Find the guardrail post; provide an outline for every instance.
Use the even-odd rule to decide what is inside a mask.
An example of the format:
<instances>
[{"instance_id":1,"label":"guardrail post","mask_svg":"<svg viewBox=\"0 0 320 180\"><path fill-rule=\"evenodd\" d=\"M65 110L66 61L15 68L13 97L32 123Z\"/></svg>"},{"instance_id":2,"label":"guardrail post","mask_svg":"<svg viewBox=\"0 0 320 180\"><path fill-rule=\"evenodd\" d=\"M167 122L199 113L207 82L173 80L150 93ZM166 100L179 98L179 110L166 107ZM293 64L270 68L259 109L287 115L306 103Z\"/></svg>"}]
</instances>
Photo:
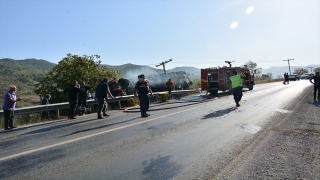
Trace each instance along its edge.
<instances>
[{"instance_id":1,"label":"guardrail post","mask_svg":"<svg viewBox=\"0 0 320 180\"><path fill-rule=\"evenodd\" d=\"M59 109L56 110L57 114L57 119L60 120Z\"/></svg>"}]
</instances>

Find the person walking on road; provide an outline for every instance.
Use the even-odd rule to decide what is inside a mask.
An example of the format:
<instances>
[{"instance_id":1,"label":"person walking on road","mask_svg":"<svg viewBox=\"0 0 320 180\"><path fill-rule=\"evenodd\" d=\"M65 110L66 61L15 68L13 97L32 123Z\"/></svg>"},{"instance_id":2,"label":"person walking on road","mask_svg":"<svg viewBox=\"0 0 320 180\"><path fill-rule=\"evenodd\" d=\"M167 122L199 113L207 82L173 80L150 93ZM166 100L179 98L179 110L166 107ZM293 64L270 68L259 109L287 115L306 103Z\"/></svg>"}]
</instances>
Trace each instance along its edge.
<instances>
[{"instance_id":1,"label":"person walking on road","mask_svg":"<svg viewBox=\"0 0 320 180\"><path fill-rule=\"evenodd\" d=\"M98 109L97 113L98 119L105 119L102 117L105 116L110 116L107 114L108 104L108 94L112 99L114 98L111 93L109 89L108 83L108 79L106 78L104 78L99 84L96 88L95 96L95 100L98 101ZM101 112L103 112L103 116L101 114Z\"/></svg>"},{"instance_id":2,"label":"person walking on road","mask_svg":"<svg viewBox=\"0 0 320 180\"><path fill-rule=\"evenodd\" d=\"M74 80L71 85L66 88L63 92L63 93L67 98L68 99L70 108L68 114L68 119L76 119L75 117L75 113L78 99L78 95L80 91L78 82L75 80Z\"/></svg>"},{"instance_id":3,"label":"person walking on road","mask_svg":"<svg viewBox=\"0 0 320 180\"><path fill-rule=\"evenodd\" d=\"M151 115L146 113L146 112L149 108L149 98L148 94L151 93L152 98L153 96L153 94L151 89L150 86L149 82L146 80L144 75L142 74L138 76L139 81L135 84L134 93L134 95L136 98L138 93L138 96L140 104L140 108L141 116L142 118L150 116Z\"/></svg>"},{"instance_id":4,"label":"person walking on road","mask_svg":"<svg viewBox=\"0 0 320 180\"><path fill-rule=\"evenodd\" d=\"M238 73L242 75L240 75L239 76L237 71L233 71L233 76L232 76L229 78L231 82L232 86L232 93L234 97L234 99L236 103L236 107L239 107L240 106L239 101L241 101L242 95L243 97L242 90L243 86L242 82L244 77L245 77L245 74L241 72L242 73Z\"/></svg>"},{"instance_id":5,"label":"person walking on road","mask_svg":"<svg viewBox=\"0 0 320 180\"><path fill-rule=\"evenodd\" d=\"M21 101L22 99L21 97L17 98L15 92L16 94L17 89L16 86L11 86L10 85L9 90L5 95L4 103L2 107L2 108L4 112L4 130L9 130L9 128L15 128L14 124L13 126L14 111L16 106L16 102Z\"/></svg>"},{"instance_id":6,"label":"person walking on road","mask_svg":"<svg viewBox=\"0 0 320 180\"><path fill-rule=\"evenodd\" d=\"M320 100L319 97L320 99L320 79L319 72L316 72L316 75L312 77L311 77L309 81L313 84L314 84L314 100L316 100L316 95L318 90L318 100ZM314 80L314 82L311 81Z\"/></svg>"}]
</instances>

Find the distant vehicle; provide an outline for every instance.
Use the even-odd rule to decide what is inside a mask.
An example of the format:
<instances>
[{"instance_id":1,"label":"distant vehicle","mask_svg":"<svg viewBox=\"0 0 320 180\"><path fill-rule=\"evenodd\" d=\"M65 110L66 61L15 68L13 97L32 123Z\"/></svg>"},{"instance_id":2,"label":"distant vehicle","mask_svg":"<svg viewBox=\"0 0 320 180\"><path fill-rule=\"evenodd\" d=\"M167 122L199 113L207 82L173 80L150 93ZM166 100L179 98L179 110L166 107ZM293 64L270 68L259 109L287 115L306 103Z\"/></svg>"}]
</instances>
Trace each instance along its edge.
<instances>
[{"instance_id":1,"label":"distant vehicle","mask_svg":"<svg viewBox=\"0 0 320 180\"><path fill-rule=\"evenodd\" d=\"M307 79L307 80L311 78L313 75L314 77L314 74L310 74L306 73L306 74L301 75L301 79Z\"/></svg>"},{"instance_id":2,"label":"distant vehicle","mask_svg":"<svg viewBox=\"0 0 320 180\"><path fill-rule=\"evenodd\" d=\"M300 76L296 74L291 74L293 75L288 75L289 81L293 81L300 80Z\"/></svg>"}]
</instances>

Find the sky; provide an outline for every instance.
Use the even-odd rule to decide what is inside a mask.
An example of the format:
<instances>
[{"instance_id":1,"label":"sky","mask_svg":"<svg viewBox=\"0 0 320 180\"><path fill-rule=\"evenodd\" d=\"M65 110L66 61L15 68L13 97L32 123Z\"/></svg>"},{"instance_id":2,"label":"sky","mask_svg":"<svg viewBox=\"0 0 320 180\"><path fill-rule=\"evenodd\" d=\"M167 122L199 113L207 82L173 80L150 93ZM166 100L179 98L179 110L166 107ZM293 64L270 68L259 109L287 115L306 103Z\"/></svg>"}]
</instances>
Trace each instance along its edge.
<instances>
[{"instance_id":1,"label":"sky","mask_svg":"<svg viewBox=\"0 0 320 180\"><path fill-rule=\"evenodd\" d=\"M250 60L257 63L258 67L265 69L274 66L287 66L288 62L282 60L295 59L290 61L290 66L307 66L311 64L320 64L320 0L258 0L252 1L238 0L101 0L0 0L0 58L10 58L19 60L31 58L43 59L56 64L69 53L79 55L100 55L101 64L118 65L129 63L140 65L146 65L156 68L163 69L155 66L172 58L172 61L165 64L166 69L185 66L204 68L228 65L224 61L234 61L232 66L240 66Z\"/></svg>"}]
</instances>

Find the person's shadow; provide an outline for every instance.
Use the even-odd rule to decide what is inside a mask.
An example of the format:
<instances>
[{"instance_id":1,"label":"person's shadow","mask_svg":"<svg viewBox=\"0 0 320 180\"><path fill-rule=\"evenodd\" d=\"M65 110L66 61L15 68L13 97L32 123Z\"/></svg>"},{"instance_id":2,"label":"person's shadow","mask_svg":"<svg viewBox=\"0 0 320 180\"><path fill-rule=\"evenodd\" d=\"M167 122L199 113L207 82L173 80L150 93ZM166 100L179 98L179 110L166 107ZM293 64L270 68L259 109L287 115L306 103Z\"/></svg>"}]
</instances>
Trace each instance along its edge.
<instances>
[{"instance_id":1,"label":"person's shadow","mask_svg":"<svg viewBox=\"0 0 320 180\"><path fill-rule=\"evenodd\" d=\"M316 106L320 106L320 101L313 100L313 102L312 103L308 102L311 104L315 105Z\"/></svg>"},{"instance_id":2,"label":"person's shadow","mask_svg":"<svg viewBox=\"0 0 320 180\"><path fill-rule=\"evenodd\" d=\"M218 110L204 116L202 119L206 119L218 117L223 116L230 113L231 112L237 110L237 108L235 107L231 107L233 108L222 109L224 110Z\"/></svg>"}]
</instances>

